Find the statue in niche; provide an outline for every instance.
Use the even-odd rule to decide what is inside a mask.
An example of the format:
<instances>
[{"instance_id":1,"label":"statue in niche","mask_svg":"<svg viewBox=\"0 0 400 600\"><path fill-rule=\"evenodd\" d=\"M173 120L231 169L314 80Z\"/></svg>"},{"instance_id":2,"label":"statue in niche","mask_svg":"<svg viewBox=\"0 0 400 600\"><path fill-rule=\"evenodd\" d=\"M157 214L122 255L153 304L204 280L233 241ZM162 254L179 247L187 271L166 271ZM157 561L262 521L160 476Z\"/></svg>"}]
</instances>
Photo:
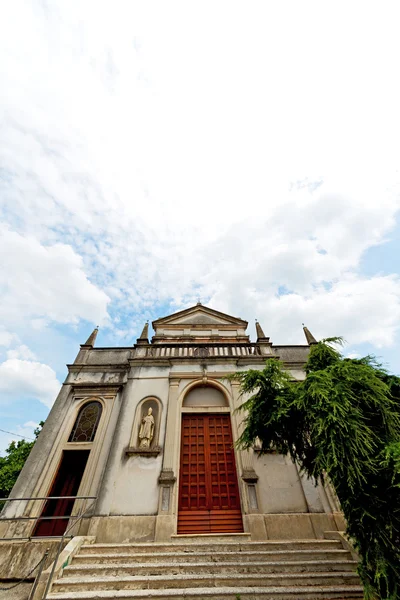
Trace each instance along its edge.
<instances>
[{"instance_id":1,"label":"statue in niche","mask_svg":"<svg viewBox=\"0 0 400 600\"><path fill-rule=\"evenodd\" d=\"M154 435L154 431L155 423L154 417L152 415L152 409L151 406L148 410L147 414L142 420L140 427L139 434L139 438L140 442L139 444L139 448L149 448Z\"/></svg>"}]
</instances>

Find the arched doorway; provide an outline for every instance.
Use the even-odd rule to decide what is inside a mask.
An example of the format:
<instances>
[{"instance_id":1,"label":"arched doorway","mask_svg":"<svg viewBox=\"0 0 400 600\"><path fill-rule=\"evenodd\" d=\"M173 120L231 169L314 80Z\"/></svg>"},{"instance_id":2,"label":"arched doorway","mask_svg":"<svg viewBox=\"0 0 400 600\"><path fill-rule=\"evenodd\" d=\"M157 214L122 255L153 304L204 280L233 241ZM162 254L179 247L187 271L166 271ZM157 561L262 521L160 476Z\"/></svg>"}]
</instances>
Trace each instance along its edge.
<instances>
[{"instance_id":1,"label":"arched doorway","mask_svg":"<svg viewBox=\"0 0 400 600\"><path fill-rule=\"evenodd\" d=\"M203 533L235 533L243 531L242 517L229 409L225 396L216 388L209 386L199 386L191 390L184 399L182 411L181 445L178 516L178 534Z\"/></svg>"},{"instance_id":2,"label":"arched doorway","mask_svg":"<svg viewBox=\"0 0 400 600\"><path fill-rule=\"evenodd\" d=\"M76 497L78 493L96 434L103 410L102 404L97 399L92 399L81 406L78 413L62 454L55 476L48 493L49 497L56 498L45 502L40 516L33 530L32 537L61 536L68 527L69 519L72 513Z\"/></svg>"}]
</instances>

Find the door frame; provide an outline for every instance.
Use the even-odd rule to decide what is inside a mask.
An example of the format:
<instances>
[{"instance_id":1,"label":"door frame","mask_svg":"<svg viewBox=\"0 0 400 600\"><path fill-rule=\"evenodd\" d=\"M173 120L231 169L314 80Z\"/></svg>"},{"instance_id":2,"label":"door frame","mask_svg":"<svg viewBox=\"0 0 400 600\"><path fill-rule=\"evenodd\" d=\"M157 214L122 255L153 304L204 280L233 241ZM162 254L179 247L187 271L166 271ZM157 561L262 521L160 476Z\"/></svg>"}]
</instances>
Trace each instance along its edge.
<instances>
[{"instance_id":1,"label":"door frame","mask_svg":"<svg viewBox=\"0 0 400 600\"><path fill-rule=\"evenodd\" d=\"M177 527L179 504L180 461L181 455L182 417L182 413L215 414L222 413L230 415L230 420L233 443L238 439L238 424L237 419L233 417L233 412L235 408L231 391L216 379L211 379L210 377L194 378L190 375L191 381L188 383L181 379L179 388L183 383L183 389L181 389L177 399L177 406L175 424L175 433L176 437L175 452L175 462L176 484L171 504L172 512L175 518L175 535L177 532ZM205 385L216 388L223 394L226 400L226 406L214 406L184 407L183 402L187 394L193 389ZM245 530L246 498L243 480L240 475L243 469L241 458L241 454L234 447L234 456L239 495L240 506Z\"/></svg>"},{"instance_id":2,"label":"door frame","mask_svg":"<svg viewBox=\"0 0 400 600\"><path fill-rule=\"evenodd\" d=\"M230 428L229 435L232 445L223 443L227 453L230 447L229 455L232 466L230 473L234 475L235 489L235 508L213 508L212 478L208 479L205 473L206 504L205 508L198 508L193 512L189 509L180 508L181 502L181 472L179 472L179 477L177 490L178 500L177 527L179 524L179 517L181 514L182 520L180 530L182 534L186 533L181 530L185 528L185 522L191 514L193 532L200 526L199 519L205 523L206 517L205 513L209 513L209 531L197 531L197 534L217 533L214 529L222 526L221 532L224 532L224 526L232 527L231 533L243 533L243 515L235 454L233 444L233 436L232 425L229 411L221 411L217 412L210 410L206 412L197 410L193 411L182 411L181 416L182 425L186 417L196 419L196 414L203 422L204 434L206 442L208 436L211 436L212 423L214 416L225 427ZM182 469L183 451L183 442L181 433L180 456L180 465ZM211 459L212 454L204 448L204 457L207 464L207 456ZM228 497L230 496L227 470L225 473ZM240 514L240 528L238 529L237 517L238 513ZM227 519L227 522L223 526L221 520ZM216 450L216 456L218 456L218 450ZM210 468L213 462L207 466ZM218 466L216 471L219 472ZM230 506L230 498L228 503Z\"/></svg>"},{"instance_id":3,"label":"door frame","mask_svg":"<svg viewBox=\"0 0 400 600\"><path fill-rule=\"evenodd\" d=\"M97 494L101 471L100 459L104 446L108 426L116 399L119 394L119 387L111 388L105 393L101 388L93 386L92 390L87 387L81 390L76 390L71 392L68 409L61 422L57 437L33 492L32 497L44 497L48 496L58 472L64 450L90 450L89 455L77 495L82 496L93 496ZM82 406L91 401L98 401L102 406L102 412L93 442L68 442L72 428ZM31 500L27 502L26 512L31 517L40 517L46 501L37 501ZM76 500L73 507L73 514L84 512L95 500ZM36 521L32 520L30 524L30 536L34 530Z\"/></svg>"},{"instance_id":4,"label":"door frame","mask_svg":"<svg viewBox=\"0 0 400 600\"><path fill-rule=\"evenodd\" d=\"M40 516L36 521L31 534L33 538L42 537L61 537L65 532L69 525L70 517L73 514L76 501L62 500L63 494L53 490L58 478L59 479L64 460L65 462L72 458L74 453L85 453L86 457L77 489L74 495L78 495L78 491L85 473L90 456L90 449L76 448L72 449L71 448L63 450L59 464L55 473L48 493L51 496L60 496L59 500L44 501L42 512ZM57 509L61 504L65 502L70 505L70 511L62 521L66 521L65 527L63 533L54 533L52 530L51 534L39 535L36 532L41 523L45 523L46 525L46 520L42 522L42 517L51 516L46 514L47 503L51 504L51 503L55 504L56 508L54 512L54 516L65 516L61 514L57 514ZM57 523L53 520L49 520L47 523L53 527ZM68 494L63 495L68 496Z\"/></svg>"}]
</instances>

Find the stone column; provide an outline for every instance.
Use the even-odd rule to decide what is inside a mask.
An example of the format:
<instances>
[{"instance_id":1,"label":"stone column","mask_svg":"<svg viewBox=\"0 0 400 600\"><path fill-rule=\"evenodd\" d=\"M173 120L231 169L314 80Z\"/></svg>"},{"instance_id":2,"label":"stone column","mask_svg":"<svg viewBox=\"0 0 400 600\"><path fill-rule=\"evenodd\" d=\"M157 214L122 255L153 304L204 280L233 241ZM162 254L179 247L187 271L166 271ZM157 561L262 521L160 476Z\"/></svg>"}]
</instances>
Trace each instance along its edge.
<instances>
[{"instance_id":1,"label":"stone column","mask_svg":"<svg viewBox=\"0 0 400 600\"><path fill-rule=\"evenodd\" d=\"M258 496L258 476L254 467L255 458L253 448L246 451L236 451L238 471L239 483L242 490L242 502L244 529L251 534L251 539L254 541L264 540L268 538L266 529L264 516L260 513L259 508L260 504ZM237 381L231 381L232 394L233 400L233 412L242 404L242 398L240 398L240 383ZM243 430L243 426L241 423L245 415L241 412L232 414L236 430L234 438L238 438Z\"/></svg>"},{"instance_id":2,"label":"stone column","mask_svg":"<svg viewBox=\"0 0 400 600\"><path fill-rule=\"evenodd\" d=\"M302 472L301 472L299 467L296 463L296 467L306 503L307 504L308 512L313 513L321 513L325 512L325 508L320 494L321 484L316 487L311 479L307 478L307 476Z\"/></svg>"},{"instance_id":3,"label":"stone column","mask_svg":"<svg viewBox=\"0 0 400 600\"><path fill-rule=\"evenodd\" d=\"M108 516L110 513L114 491L114 482L118 474L119 466L122 459L121 455L120 440L126 437L126 429L131 426L131 410L129 406L129 397L134 394L135 380L133 377L136 373L131 372L125 385L120 393L120 399L113 409L117 412L117 416L115 426L112 437L113 442L110 446L109 453L98 489L98 499L96 503L95 512L95 516ZM91 535L95 535L94 529Z\"/></svg>"},{"instance_id":4,"label":"stone column","mask_svg":"<svg viewBox=\"0 0 400 600\"><path fill-rule=\"evenodd\" d=\"M156 521L155 541L159 542L170 541L172 535L176 533L176 519L174 513L174 509L177 499L176 473L179 456L179 447L180 441L178 437L179 424L178 420L179 416L178 397L179 386L180 380L171 378L169 389L165 439L164 444L163 466L158 480L160 488L159 491L159 504L158 513Z\"/></svg>"},{"instance_id":5,"label":"stone column","mask_svg":"<svg viewBox=\"0 0 400 600\"><path fill-rule=\"evenodd\" d=\"M178 397L179 379L171 379L170 383L168 401L168 409L166 427L166 431L164 449L164 453L163 470L171 471L176 471L176 463L177 445L179 444L179 440L177 440L177 433L176 429L178 421Z\"/></svg>"},{"instance_id":6,"label":"stone column","mask_svg":"<svg viewBox=\"0 0 400 600\"><path fill-rule=\"evenodd\" d=\"M237 475L241 476L244 481L252 483L257 483L258 477L254 468L254 453L251 449L247 451L237 451L237 455L239 459L238 468L242 471ZM241 405L240 392L240 383L237 381L232 381L231 383L233 400L233 412ZM243 430L243 426L241 423L244 417L244 413L235 413L234 416L237 433L239 436Z\"/></svg>"}]
</instances>

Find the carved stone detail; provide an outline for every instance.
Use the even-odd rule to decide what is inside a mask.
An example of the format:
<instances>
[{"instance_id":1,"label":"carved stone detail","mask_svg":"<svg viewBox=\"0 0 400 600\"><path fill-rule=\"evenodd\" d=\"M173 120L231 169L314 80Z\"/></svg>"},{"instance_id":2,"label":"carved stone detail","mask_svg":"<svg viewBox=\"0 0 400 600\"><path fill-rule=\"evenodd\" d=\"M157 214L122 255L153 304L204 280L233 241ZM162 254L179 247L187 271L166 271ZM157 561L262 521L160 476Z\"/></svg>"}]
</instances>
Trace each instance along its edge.
<instances>
[{"instance_id":1,"label":"carved stone detail","mask_svg":"<svg viewBox=\"0 0 400 600\"><path fill-rule=\"evenodd\" d=\"M150 407L146 416L142 420L140 425L139 434L139 441L140 439L139 448L144 449L150 448L152 440L154 436L154 432L155 422L154 418L152 415L152 408Z\"/></svg>"},{"instance_id":2,"label":"carved stone detail","mask_svg":"<svg viewBox=\"0 0 400 600\"><path fill-rule=\"evenodd\" d=\"M254 469L248 468L249 469L244 469L241 476L243 480L247 483L257 483L257 482L259 478Z\"/></svg>"},{"instance_id":3,"label":"carved stone detail","mask_svg":"<svg viewBox=\"0 0 400 600\"><path fill-rule=\"evenodd\" d=\"M207 347L197 347L196 349L195 347L193 354L195 357L204 358L208 357L209 355L209 348Z\"/></svg>"},{"instance_id":4,"label":"carved stone detail","mask_svg":"<svg viewBox=\"0 0 400 600\"><path fill-rule=\"evenodd\" d=\"M176 481L176 477L172 469L163 469L161 472L158 480L159 484L167 484L171 485L175 483Z\"/></svg>"}]
</instances>

